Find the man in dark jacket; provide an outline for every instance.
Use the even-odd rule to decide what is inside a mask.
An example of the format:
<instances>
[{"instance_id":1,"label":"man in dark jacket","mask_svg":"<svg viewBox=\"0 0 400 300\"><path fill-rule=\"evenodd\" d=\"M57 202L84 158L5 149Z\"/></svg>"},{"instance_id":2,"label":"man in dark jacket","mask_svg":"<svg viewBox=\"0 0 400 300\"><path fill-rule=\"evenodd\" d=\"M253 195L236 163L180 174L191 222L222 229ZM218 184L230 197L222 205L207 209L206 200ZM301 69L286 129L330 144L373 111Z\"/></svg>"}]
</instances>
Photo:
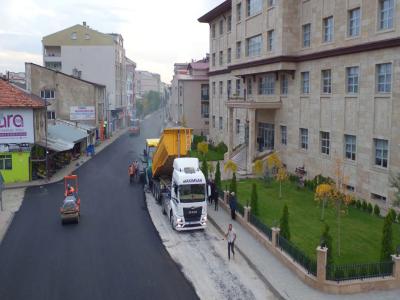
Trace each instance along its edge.
<instances>
[{"instance_id":1,"label":"man in dark jacket","mask_svg":"<svg viewBox=\"0 0 400 300\"><path fill-rule=\"evenodd\" d=\"M231 192L230 198L229 199L229 203L231 211L231 216L232 220L235 220L236 210L237 204L237 200L235 194L235 192Z\"/></svg>"}]
</instances>

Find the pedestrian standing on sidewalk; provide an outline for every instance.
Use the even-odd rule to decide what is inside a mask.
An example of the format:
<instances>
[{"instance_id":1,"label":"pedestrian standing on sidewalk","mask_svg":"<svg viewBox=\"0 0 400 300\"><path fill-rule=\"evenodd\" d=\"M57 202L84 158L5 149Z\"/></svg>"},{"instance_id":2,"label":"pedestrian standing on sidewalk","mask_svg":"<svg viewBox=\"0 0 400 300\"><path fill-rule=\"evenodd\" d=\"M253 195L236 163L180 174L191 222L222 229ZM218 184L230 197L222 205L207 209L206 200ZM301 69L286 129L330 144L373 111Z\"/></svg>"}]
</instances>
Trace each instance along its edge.
<instances>
[{"instance_id":1,"label":"pedestrian standing on sidewalk","mask_svg":"<svg viewBox=\"0 0 400 300\"><path fill-rule=\"evenodd\" d=\"M218 211L218 191L216 186L214 182L214 189L212 195L215 207L215 209L214 207L215 211Z\"/></svg>"},{"instance_id":2,"label":"pedestrian standing on sidewalk","mask_svg":"<svg viewBox=\"0 0 400 300\"><path fill-rule=\"evenodd\" d=\"M231 211L231 216L232 220L235 220L236 212L237 200L235 194L235 192L231 192L231 194L229 198L229 203Z\"/></svg>"},{"instance_id":3,"label":"pedestrian standing on sidewalk","mask_svg":"<svg viewBox=\"0 0 400 300\"><path fill-rule=\"evenodd\" d=\"M226 234L225 235L226 238L228 243L228 258L230 261L230 253L232 250L233 257L234 259L235 255L234 249L234 245L236 238L236 233L233 228L232 224L229 224L228 226L228 230Z\"/></svg>"}]
</instances>

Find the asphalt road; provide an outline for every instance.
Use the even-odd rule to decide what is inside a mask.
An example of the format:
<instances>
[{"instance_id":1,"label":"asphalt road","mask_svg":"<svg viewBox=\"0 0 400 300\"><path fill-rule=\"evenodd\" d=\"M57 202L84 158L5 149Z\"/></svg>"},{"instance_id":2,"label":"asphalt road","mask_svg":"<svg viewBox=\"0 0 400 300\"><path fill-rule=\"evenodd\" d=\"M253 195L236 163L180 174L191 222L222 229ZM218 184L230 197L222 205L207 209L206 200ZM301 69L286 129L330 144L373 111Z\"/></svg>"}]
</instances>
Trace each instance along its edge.
<instances>
[{"instance_id":1,"label":"asphalt road","mask_svg":"<svg viewBox=\"0 0 400 300\"><path fill-rule=\"evenodd\" d=\"M160 113L144 121L140 137L123 136L76 171L79 176L79 192L81 199L81 224L62 226L60 222L59 207L63 198L63 183L58 183L47 186L28 189L20 210L16 215L0 247L0 300L35 299L41 300L70 299L197 299L196 293L164 248L145 207L143 189L139 184L132 185L128 184L127 165L142 153L145 137L158 137L161 125Z\"/></svg>"}]
</instances>

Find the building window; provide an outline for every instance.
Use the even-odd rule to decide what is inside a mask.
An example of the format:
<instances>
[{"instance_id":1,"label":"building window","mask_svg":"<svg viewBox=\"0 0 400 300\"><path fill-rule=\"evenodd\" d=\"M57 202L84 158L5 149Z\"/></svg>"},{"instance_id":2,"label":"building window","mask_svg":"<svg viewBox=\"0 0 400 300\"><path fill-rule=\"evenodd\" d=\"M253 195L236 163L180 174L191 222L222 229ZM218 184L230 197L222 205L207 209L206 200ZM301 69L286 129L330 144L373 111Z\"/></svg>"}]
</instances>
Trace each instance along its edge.
<instances>
[{"instance_id":1,"label":"building window","mask_svg":"<svg viewBox=\"0 0 400 300\"><path fill-rule=\"evenodd\" d=\"M285 73L284 75L281 75L281 94L283 95L287 95L288 93L288 77Z\"/></svg>"},{"instance_id":2,"label":"building window","mask_svg":"<svg viewBox=\"0 0 400 300\"><path fill-rule=\"evenodd\" d=\"M212 38L215 38L216 36L216 24L212 24L211 27L211 32Z\"/></svg>"},{"instance_id":3,"label":"building window","mask_svg":"<svg viewBox=\"0 0 400 300\"><path fill-rule=\"evenodd\" d=\"M212 82L212 95L215 96L216 92L216 82Z\"/></svg>"},{"instance_id":4,"label":"building window","mask_svg":"<svg viewBox=\"0 0 400 300\"><path fill-rule=\"evenodd\" d=\"M230 16L232 15L228 16L227 21L227 32L231 32L232 24L232 16Z\"/></svg>"},{"instance_id":5,"label":"building window","mask_svg":"<svg viewBox=\"0 0 400 300\"><path fill-rule=\"evenodd\" d=\"M61 70L62 68L62 63L60 62L45 62L45 67L50 69L57 70Z\"/></svg>"},{"instance_id":6,"label":"building window","mask_svg":"<svg viewBox=\"0 0 400 300\"><path fill-rule=\"evenodd\" d=\"M215 128L216 126L216 119L214 114L212 117L212 127Z\"/></svg>"},{"instance_id":7,"label":"building window","mask_svg":"<svg viewBox=\"0 0 400 300\"><path fill-rule=\"evenodd\" d=\"M219 81L219 95L222 96L223 92L223 81Z\"/></svg>"},{"instance_id":8,"label":"building window","mask_svg":"<svg viewBox=\"0 0 400 300\"><path fill-rule=\"evenodd\" d=\"M348 16L348 35L351 37L355 37L359 35L360 33L360 8L356 8L351 10L350 9Z\"/></svg>"},{"instance_id":9,"label":"building window","mask_svg":"<svg viewBox=\"0 0 400 300\"><path fill-rule=\"evenodd\" d=\"M0 170L12 170L12 155L0 155Z\"/></svg>"},{"instance_id":10,"label":"building window","mask_svg":"<svg viewBox=\"0 0 400 300\"><path fill-rule=\"evenodd\" d=\"M393 21L394 1L392 0L379 0L379 28L380 30L391 29L393 26Z\"/></svg>"},{"instance_id":11,"label":"building window","mask_svg":"<svg viewBox=\"0 0 400 300\"><path fill-rule=\"evenodd\" d=\"M272 51L274 50L275 32L274 30L270 30L269 32L268 30L268 43L267 47L268 51Z\"/></svg>"},{"instance_id":12,"label":"building window","mask_svg":"<svg viewBox=\"0 0 400 300\"><path fill-rule=\"evenodd\" d=\"M304 128L300 128L300 148L306 150L308 149L308 129Z\"/></svg>"},{"instance_id":13,"label":"building window","mask_svg":"<svg viewBox=\"0 0 400 300\"><path fill-rule=\"evenodd\" d=\"M321 131L320 133L321 153L327 155L331 154L330 153L330 133L328 132Z\"/></svg>"},{"instance_id":14,"label":"building window","mask_svg":"<svg viewBox=\"0 0 400 300\"><path fill-rule=\"evenodd\" d=\"M268 0L268 7L270 7L275 6L276 2L276 0Z\"/></svg>"},{"instance_id":15,"label":"building window","mask_svg":"<svg viewBox=\"0 0 400 300\"><path fill-rule=\"evenodd\" d=\"M322 89L322 93L326 94L330 94L331 92L331 70L329 69L327 70L322 70L321 73Z\"/></svg>"},{"instance_id":16,"label":"building window","mask_svg":"<svg viewBox=\"0 0 400 300\"><path fill-rule=\"evenodd\" d=\"M236 96L239 96L241 91L241 81L240 79L236 79Z\"/></svg>"},{"instance_id":17,"label":"building window","mask_svg":"<svg viewBox=\"0 0 400 300\"><path fill-rule=\"evenodd\" d=\"M219 117L219 129L222 130L223 128L223 117Z\"/></svg>"},{"instance_id":18,"label":"building window","mask_svg":"<svg viewBox=\"0 0 400 300\"><path fill-rule=\"evenodd\" d=\"M230 98L231 92L231 80L227 80L227 92L228 98Z\"/></svg>"},{"instance_id":19,"label":"building window","mask_svg":"<svg viewBox=\"0 0 400 300\"><path fill-rule=\"evenodd\" d=\"M262 0L247 0L247 16L249 17L254 15L262 11Z\"/></svg>"},{"instance_id":20,"label":"building window","mask_svg":"<svg viewBox=\"0 0 400 300\"><path fill-rule=\"evenodd\" d=\"M237 22L240 22L241 20L241 16L242 14L241 9L242 11L241 3L238 3L236 6L236 16Z\"/></svg>"},{"instance_id":21,"label":"building window","mask_svg":"<svg viewBox=\"0 0 400 300\"><path fill-rule=\"evenodd\" d=\"M280 126L281 134L281 144L283 145L287 145L287 127L285 126Z\"/></svg>"},{"instance_id":22,"label":"building window","mask_svg":"<svg viewBox=\"0 0 400 300\"><path fill-rule=\"evenodd\" d=\"M379 139L374 139L375 153L375 165L380 167L387 168L388 164L388 142L387 140Z\"/></svg>"},{"instance_id":23,"label":"building window","mask_svg":"<svg viewBox=\"0 0 400 300\"><path fill-rule=\"evenodd\" d=\"M345 135L345 155L346 159L347 159L355 161L356 159L356 136L352 135Z\"/></svg>"},{"instance_id":24,"label":"building window","mask_svg":"<svg viewBox=\"0 0 400 300\"><path fill-rule=\"evenodd\" d=\"M241 41L237 41L239 42L236 42L236 59L240 59L241 55Z\"/></svg>"},{"instance_id":25,"label":"building window","mask_svg":"<svg viewBox=\"0 0 400 300\"><path fill-rule=\"evenodd\" d=\"M89 40L90 39L90 35L86 33L84 36L85 40Z\"/></svg>"},{"instance_id":26,"label":"building window","mask_svg":"<svg viewBox=\"0 0 400 300\"><path fill-rule=\"evenodd\" d=\"M209 99L209 84L202 84L201 87L201 100L208 101Z\"/></svg>"},{"instance_id":27,"label":"building window","mask_svg":"<svg viewBox=\"0 0 400 300\"><path fill-rule=\"evenodd\" d=\"M304 94L309 94L310 92L310 83L309 72L301 72L301 92Z\"/></svg>"},{"instance_id":28,"label":"building window","mask_svg":"<svg viewBox=\"0 0 400 300\"><path fill-rule=\"evenodd\" d=\"M214 52L212 55L212 66L215 66L216 62L216 55Z\"/></svg>"},{"instance_id":29,"label":"building window","mask_svg":"<svg viewBox=\"0 0 400 300\"><path fill-rule=\"evenodd\" d=\"M201 114L202 118L209 118L209 103L201 103Z\"/></svg>"},{"instance_id":30,"label":"building window","mask_svg":"<svg viewBox=\"0 0 400 300\"><path fill-rule=\"evenodd\" d=\"M259 35L246 39L246 56L252 57L257 56L258 56L261 54L262 42L262 35Z\"/></svg>"},{"instance_id":31,"label":"building window","mask_svg":"<svg viewBox=\"0 0 400 300\"><path fill-rule=\"evenodd\" d=\"M227 53L227 62L228 64L231 63L231 48L228 48Z\"/></svg>"},{"instance_id":32,"label":"building window","mask_svg":"<svg viewBox=\"0 0 400 300\"><path fill-rule=\"evenodd\" d=\"M223 65L223 51L220 51L219 54L219 64L220 66Z\"/></svg>"},{"instance_id":33,"label":"building window","mask_svg":"<svg viewBox=\"0 0 400 300\"><path fill-rule=\"evenodd\" d=\"M248 95L252 95L252 80L253 79L249 78L247 80L247 93Z\"/></svg>"},{"instance_id":34,"label":"building window","mask_svg":"<svg viewBox=\"0 0 400 300\"><path fill-rule=\"evenodd\" d=\"M347 85L347 93L354 93L354 94L358 93L359 83L359 67L349 67L345 69L347 70L346 71L347 81L346 79Z\"/></svg>"},{"instance_id":35,"label":"building window","mask_svg":"<svg viewBox=\"0 0 400 300\"><path fill-rule=\"evenodd\" d=\"M44 99L55 99L55 92L54 90L50 90L44 89L46 90L41 90L41 98Z\"/></svg>"},{"instance_id":36,"label":"building window","mask_svg":"<svg viewBox=\"0 0 400 300\"><path fill-rule=\"evenodd\" d=\"M181 96L182 98L183 94L183 88L181 85L179 88L179 96Z\"/></svg>"},{"instance_id":37,"label":"building window","mask_svg":"<svg viewBox=\"0 0 400 300\"><path fill-rule=\"evenodd\" d=\"M311 35L311 24L304 24L302 29L303 41L303 48L308 48L310 47Z\"/></svg>"},{"instance_id":38,"label":"building window","mask_svg":"<svg viewBox=\"0 0 400 300\"><path fill-rule=\"evenodd\" d=\"M224 31L224 23L222 18L219 23L219 34L222 35L223 35Z\"/></svg>"},{"instance_id":39,"label":"building window","mask_svg":"<svg viewBox=\"0 0 400 300\"><path fill-rule=\"evenodd\" d=\"M384 64L378 64L376 68L377 76L377 92L380 93L390 93L391 91L392 71L392 64L390 63L386 63Z\"/></svg>"},{"instance_id":40,"label":"building window","mask_svg":"<svg viewBox=\"0 0 400 300\"><path fill-rule=\"evenodd\" d=\"M72 40L76 40L77 38L77 33L76 32L72 32L71 34L71 38Z\"/></svg>"},{"instance_id":41,"label":"building window","mask_svg":"<svg viewBox=\"0 0 400 300\"><path fill-rule=\"evenodd\" d=\"M325 42L329 42L333 41L333 31L334 29L333 18L332 16L324 19L323 20L323 41Z\"/></svg>"},{"instance_id":42,"label":"building window","mask_svg":"<svg viewBox=\"0 0 400 300\"><path fill-rule=\"evenodd\" d=\"M259 78L259 94L262 95L274 95L275 91L275 74L273 74L271 73Z\"/></svg>"},{"instance_id":43,"label":"building window","mask_svg":"<svg viewBox=\"0 0 400 300\"><path fill-rule=\"evenodd\" d=\"M240 119L236 119L236 134L240 134Z\"/></svg>"},{"instance_id":44,"label":"building window","mask_svg":"<svg viewBox=\"0 0 400 300\"><path fill-rule=\"evenodd\" d=\"M55 120L56 119L56 115L55 111L47 111L47 119L51 120Z\"/></svg>"}]
</instances>

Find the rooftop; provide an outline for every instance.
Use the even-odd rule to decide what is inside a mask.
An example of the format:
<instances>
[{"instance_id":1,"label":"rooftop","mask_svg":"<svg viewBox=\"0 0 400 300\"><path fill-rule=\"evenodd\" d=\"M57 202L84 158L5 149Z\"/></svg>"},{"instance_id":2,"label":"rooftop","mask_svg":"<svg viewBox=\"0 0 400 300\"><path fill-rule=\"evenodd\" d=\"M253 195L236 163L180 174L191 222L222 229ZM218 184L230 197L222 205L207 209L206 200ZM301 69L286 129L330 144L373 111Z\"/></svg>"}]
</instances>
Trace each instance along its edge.
<instances>
[{"instance_id":1,"label":"rooftop","mask_svg":"<svg viewBox=\"0 0 400 300\"><path fill-rule=\"evenodd\" d=\"M222 3L198 19L199 22L204 23L209 23L217 17L225 12L230 10L232 6L231 1L232 0L227 0Z\"/></svg>"},{"instance_id":2,"label":"rooftop","mask_svg":"<svg viewBox=\"0 0 400 300\"><path fill-rule=\"evenodd\" d=\"M45 103L36 97L34 97L6 81L1 79L0 80L0 107L12 107L35 108L41 108L45 106Z\"/></svg>"}]
</instances>

